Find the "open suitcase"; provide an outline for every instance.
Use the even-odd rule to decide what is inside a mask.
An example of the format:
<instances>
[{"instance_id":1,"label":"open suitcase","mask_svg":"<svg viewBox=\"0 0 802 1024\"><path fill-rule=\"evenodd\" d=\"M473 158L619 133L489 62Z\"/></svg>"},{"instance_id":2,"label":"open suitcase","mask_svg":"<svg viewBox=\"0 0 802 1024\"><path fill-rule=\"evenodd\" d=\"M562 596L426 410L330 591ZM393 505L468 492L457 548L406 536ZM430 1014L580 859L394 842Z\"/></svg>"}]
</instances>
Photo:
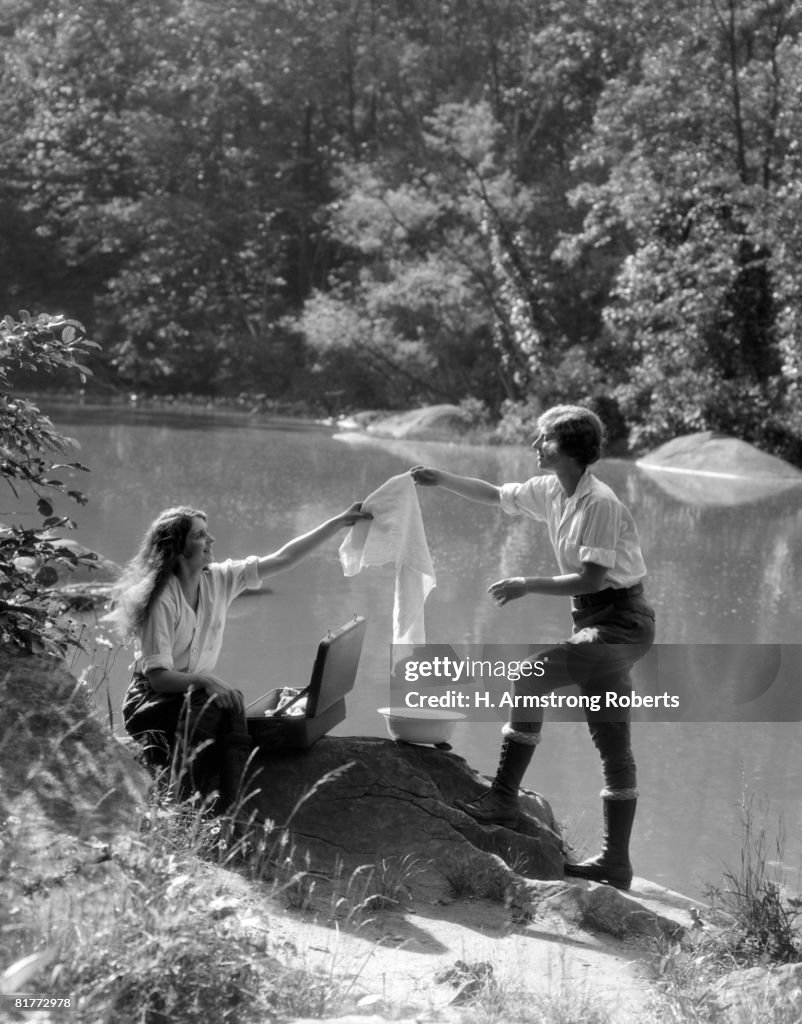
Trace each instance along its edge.
<instances>
[{"instance_id":1,"label":"open suitcase","mask_svg":"<svg viewBox=\"0 0 802 1024\"><path fill-rule=\"evenodd\" d=\"M354 686L365 633L366 619L356 615L352 620L323 637L318 646L309 684L279 707L282 698L286 698L286 688L275 688L247 706L246 710L249 733L258 744L268 750L288 748L302 749L310 746L346 718L345 696Z\"/></svg>"}]
</instances>

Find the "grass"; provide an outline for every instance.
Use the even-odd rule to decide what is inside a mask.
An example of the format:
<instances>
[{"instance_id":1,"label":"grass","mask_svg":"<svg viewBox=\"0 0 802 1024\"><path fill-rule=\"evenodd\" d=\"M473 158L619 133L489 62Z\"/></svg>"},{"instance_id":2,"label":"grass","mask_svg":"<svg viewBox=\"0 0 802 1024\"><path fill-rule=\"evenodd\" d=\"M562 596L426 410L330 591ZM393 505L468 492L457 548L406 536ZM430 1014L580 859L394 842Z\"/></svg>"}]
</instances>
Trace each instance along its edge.
<instances>
[{"instance_id":1,"label":"grass","mask_svg":"<svg viewBox=\"0 0 802 1024\"><path fill-rule=\"evenodd\" d=\"M491 962L467 963L458 960L447 981L458 990L454 1005L461 1005L460 1024L582 1024L612 1024L610 1016L584 987L578 988L559 977L554 986L558 992L533 993L523 981L502 979ZM648 1024L649 1017L644 1014L644 1024Z\"/></svg>"},{"instance_id":2,"label":"grass","mask_svg":"<svg viewBox=\"0 0 802 1024\"><path fill-rule=\"evenodd\" d=\"M773 841L769 844L767 827L768 809L756 809L754 799L745 795L741 800L742 828L740 855L736 866L724 865L722 882L707 887L708 910L696 915L695 926L683 941L656 943L654 951L654 971L665 998L666 1019L677 1024L701 1024L710 1020L709 991L727 974L754 967L772 968L782 964L802 962L802 935L799 924L802 900L786 890L779 867L784 863L785 837L781 824ZM802 1008L792 992L771 997L764 995L762 1001L742 1008L743 1024L797 1024L802 1018Z\"/></svg>"},{"instance_id":3,"label":"grass","mask_svg":"<svg viewBox=\"0 0 802 1024\"><path fill-rule=\"evenodd\" d=\"M13 693L1 739L3 784L0 788L0 903L7 911L0 923L0 967L11 967L5 986L76 998L82 1023L198 1024L209 1020L238 1024L337 1015L357 1006L361 969L344 969L343 952L336 948L322 970L304 948L276 940L275 918L287 910L312 918L313 911L334 930L360 928L384 910L407 910L416 876L426 865L412 855L377 856L373 863L323 879L295 849L289 832L270 823L244 831L230 819L212 817L203 802L164 800L158 787L138 818L103 840L77 832L70 815L63 829L46 830L22 812L10 813L9 794L43 789L52 808L60 805L52 789L64 764L80 761L94 787L107 764L108 729L87 712L84 689L65 682L60 692L72 711L39 694L14 718ZM704 923L683 942L665 943L654 950L654 972L663 998L659 1010L644 1011L643 1021L664 1024L707 1021L704 988L728 971L751 965L800 960L799 902L784 889L771 860L783 861L783 836L770 845L751 805L745 805L742 851L736 868L726 867L722 883L709 891L710 909ZM608 1016L589 993L561 984L555 995L534 995L523 977L504 978L505 964L465 964L464 975L451 981L462 1024L607 1024ZM504 898L499 880L456 858L441 868L455 897ZM755 1008L750 1021L798 1022L799 1014L790 1004ZM42 959L25 967L31 954Z\"/></svg>"},{"instance_id":4,"label":"grass","mask_svg":"<svg viewBox=\"0 0 802 1024\"><path fill-rule=\"evenodd\" d=\"M409 904L411 900L411 884L416 876L422 872L423 866L420 859L409 854L396 857L383 857L377 854L373 866L367 873L367 881L362 903L368 911L395 908Z\"/></svg>"},{"instance_id":5,"label":"grass","mask_svg":"<svg viewBox=\"0 0 802 1024\"><path fill-rule=\"evenodd\" d=\"M25 673L15 667L0 683L5 714L0 742L0 893L0 965L3 991L43 992L73 999L83 1023L107 1021L185 1024L210 1020L246 1024L306 1015L319 1016L343 1003L355 980L342 981L336 968L322 974L307 967L301 954L271 941L270 914L284 903L302 909L309 887L286 832L269 824L248 830L241 827L245 807L234 808L231 817L212 817L208 802L170 798L180 786L155 785L149 803L138 810L129 795L113 816L112 835L95 840L78 818L104 802L103 780L112 777L110 767L116 756L95 700L103 692L102 669L78 683L64 671L44 671L37 662L25 662ZM227 896L235 872L243 886L253 883L256 912ZM89 798L76 811L72 799L90 782ZM176 765L179 776L188 767Z\"/></svg>"},{"instance_id":6,"label":"grass","mask_svg":"<svg viewBox=\"0 0 802 1024\"><path fill-rule=\"evenodd\" d=\"M504 903L508 895L508 887L507 880L500 870L495 870L484 863L478 868L474 861L465 857L455 856L443 864L441 871L449 887L450 894L455 898L471 898L486 899ZM512 870L515 870L515 863L513 859Z\"/></svg>"},{"instance_id":7,"label":"grass","mask_svg":"<svg viewBox=\"0 0 802 1024\"><path fill-rule=\"evenodd\" d=\"M247 798L225 816L212 815L212 801L179 798L190 764L175 762L152 787L150 801L137 812L133 800L124 801L129 815L116 814L111 836L95 841L79 817L106 797L102 787L114 758L104 679L116 653L110 648L99 663L82 672L80 682L60 670L51 675L29 662L25 679L0 679L0 695L7 712L0 737L0 902L9 912L0 922L0 963L3 991L43 992L69 996L85 1024L103 1021L190 1024L212 1020L230 1024L253 1024L302 1016L322 1017L354 1006L360 973L349 959L347 972L335 953L324 969L309 966L303 949L277 940L272 920L288 910L301 915L319 909L316 889L320 880L294 846L288 828L247 822ZM374 862L340 877L332 888L328 916L335 927L360 928L375 911L407 905L419 861L412 856L377 856ZM62 785L70 797L90 778L94 787L79 812L53 817L50 812L71 803L60 796ZM35 818L10 810L40 799L44 813ZM318 781L305 800L347 768L346 764ZM231 886L246 897L231 899Z\"/></svg>"},{"instance_id":8,"label":"grass","mask_svg":"<svg viewBox=\"0 0 802 1024\"><path fill-rule=\"evenodd\" d=\"M798 925L802 908L802 900L787 892L778 868L785 860L785 835L781 824L772 844L773 856L769 856L769 844L766 826L758 821L753 801L742 803L742 842L739 863L734 867L725 864L723 884L708 889L708 898L713 908L723 911L731 923L726 933L727 948L736 963L747 966L763 963L792 963L802 961L802 939Z\"/></svg>"},{"instance_id":9,"label":"grass","mask_svg":"<svg viewBox=\"0 0 802 1024\"><path fill-rule=\"evenodd\" d=\"M303 1016L324 1016L346 1002L355 981L342 979L335 964L324 974L305 966L302 952L271 942L271 913L281 905L297 910L307 910L308 872L297 869L284 835L264 829L270 849L259 851L260 838L250 837L251 846L225 838L228 822L211 818L195 803L165 804L155 799L143 815L140 830L90 871L76 872L68 878L32 885L25 854L30 838L20 820L7 819L0 833L0 899L11 908L14 924L0 927L0 952L3 964L19 963L33 951L45 953L56 967L26 983L21 968L7 979L10 986L25 985L25 991L46 991L72 995L85 1024L104 1021L185 1024L210 1021L245 1024ZM260 887L254 887L256 910L229 896L228 869L240 864L246 876L254 871L254 854L259 855ZM269 861L272 878L264 876Z\"/></svg>"}]
</instances>

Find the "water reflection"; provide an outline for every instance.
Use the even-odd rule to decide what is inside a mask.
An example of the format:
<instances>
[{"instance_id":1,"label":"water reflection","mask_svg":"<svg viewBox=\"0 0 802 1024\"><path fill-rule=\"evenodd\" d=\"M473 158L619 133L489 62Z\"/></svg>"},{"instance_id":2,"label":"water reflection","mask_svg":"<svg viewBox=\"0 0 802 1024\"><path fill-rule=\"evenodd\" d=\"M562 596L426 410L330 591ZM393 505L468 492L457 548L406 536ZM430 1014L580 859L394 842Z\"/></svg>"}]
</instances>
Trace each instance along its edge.
<instances>
[{"instance_id":1,"label":"water reflection","mask_svg":"<svg viewBox=\"0 0 802 1024\"><path fill-rule=\"evenodd\" d=\"M528 449L470 449L449 445L333 438L329 433L208 416L197 418L49 409L57 425L81 441L80 459L93 470L78 483L90 496L90 505L74 512L80 524L77 539L120 563L130 556L146 526L161 507L184 502L207 510L219 557L269 552L413 464L423 462L496 481L526 479L535 469ZM802 511L797 490L741 505L690 504L666 493L646 472L624 460L608 460L596 468L633 509L649 568L648 595L658 612L659 644L794 644L802 612ZM786 724L708 723L639 723L635 734L642 794L634 845L637 871L685 890L721 876L721 860L736 862L740 799L744 789L770 795L775 813L783 812L790 845L798 848L802 827L798 800L799 726ZM358 613L368 615L368 630L357 685L338 733L384 734L384 725L375 709L388 703L394 573L390 566L344 579L334 541L288 573L270 579L267 592L238 601L232 610L219 672L238 681L252 699L274 685L304 685L319 636ZM560 638L569 627L567 602L539 597L497 608L485 593L490 582L507 575L552 572L551 545L536 525L443 493L421 490L420 500L438 580L427 604L427 635L433 643L464 644L547 642ZM547 795L577 841L593 845L599 829L597 757L581 722L547 722L544 740L525 782ZM498 724L468 721L457 728L454 748L485 773L494 771L498 744ZM113 697L118 702L128 677L122 657L112 672ZM720 667L714 652L694 678L714 677Z\"/></svg>"}]
</instances>

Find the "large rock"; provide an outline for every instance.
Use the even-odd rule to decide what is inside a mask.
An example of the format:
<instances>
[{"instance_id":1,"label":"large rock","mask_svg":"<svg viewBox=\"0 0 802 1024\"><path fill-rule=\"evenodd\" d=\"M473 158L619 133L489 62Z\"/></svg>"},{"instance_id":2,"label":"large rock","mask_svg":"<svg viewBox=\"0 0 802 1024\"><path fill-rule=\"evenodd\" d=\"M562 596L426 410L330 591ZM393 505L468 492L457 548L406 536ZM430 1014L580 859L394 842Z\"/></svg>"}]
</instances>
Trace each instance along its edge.
<instances>
[{"instance_id":1,"label":"large rock","mask_svg":"<svg viewBox=\"0 0 802 1024\"><path fill-rule=\"evenodd\" d=\"M366 428L368 433L381 437L401 439L432 440L443 440L450 441L464 433L471 425L465 411L458 405L444 403L390 415L373 421Z\"/></svg>"},{"instance_id":2,"label":"large rock","mask_svg":"<svg viewBox=\"0 0 802 1024\"><path fill-rule=\"evenodd\" d=\"M692 908L698 912L700 904L678 893L662 888L644 879L634 877L631 891L623 892L610 886L573 879L562 881L537 881L521 879L512 889L508 901L515 918L522 920L533 918L556 919L586 930L601 932L615 937L679 941L693 925Z\"/></svg>"},{"instance_id":3,"label":"large rock","mask_svg":"<svg viewBox=\"0 0 802 1024\"><path fill-rule=\"evenodd\" d=\"M526 791L522 796L523 816L515 828L479 824L454 806L456 798L472 799L489 785L461 757L431 747L396 743L387 739L326 736L306 751L262 751L255 764L261 771L261 790L255 800L258 814L285 830L293 864L317 880L346 877L363 866L395 865L399 876L408 865L403 887L410 898L431 904L463 894L504 900L513 921L537 920L562 931L566 925L625 938L678 941L692 924L691 908L698 911L699 903L638 878L629 893L578 879L564 879L563 845L549 805L541 796Z\"/></svg>"},{"instance_id":4,"label":"large rock","mask_svg":"<svg viewBox=\"0 0 802 1024\"><path fill-rule=\"evenodd\" d=\"M261 816L289 829L299 864L307 856L312 870L329 874L339 867L346 871L387 858L414 858L417 866L411 886L431 898L450 890L454 877L470 876L497 890L521 876L553 880L563 876L562 842L550 808L540 795L528 794L523 797L524 814L516 829L480 825L454 805L456 798L472 799L488 785L460 757L431 747L402 744L380 738L325 737L308 750L290 752L262 752L255 765L262 771L256 803Z\"/></svg>"},{"instance_id":5,"label":"large rock","mask_svg":"<svg viewBox=\"0 0 802 1024\"><path fill-rule=\"evenodd\" d=\"M638 460L636 464L648 473L665 492L683 502L700 505L736 505L772 497L802 484L802 472L794 466L739 439L705 431L674 438Z\"/></svg>"},{"instance_id":6,"label":"large rock","mask_svg":"<svg viewBox=\"0 0 802 1024\"><path fill-rule=\"evenodd\" d=\"M25 824L26 831L34 837L38 828L68 834L78 838L107 838L138 822L143 800L149 790L149 778L94 712L92 696L56 659L4 651L0 653L0 705L2 712L0 735L0 820L10 818Z\"/></svg>"}]
</instances>

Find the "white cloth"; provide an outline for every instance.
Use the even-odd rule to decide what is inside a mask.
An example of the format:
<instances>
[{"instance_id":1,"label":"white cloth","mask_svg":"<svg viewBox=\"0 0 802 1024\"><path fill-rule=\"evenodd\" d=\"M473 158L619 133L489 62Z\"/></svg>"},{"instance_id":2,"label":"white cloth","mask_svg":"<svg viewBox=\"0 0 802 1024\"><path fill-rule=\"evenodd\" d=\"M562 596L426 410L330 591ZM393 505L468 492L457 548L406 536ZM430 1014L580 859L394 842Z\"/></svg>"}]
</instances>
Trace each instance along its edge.
<instances>
[{"instance_id":1,"label":"white cloth","mask_svg":"<svg viewBox=\"0 0 802 1024\"><path fill-rule=\"evenodd\" d=\"M436 583L436 579L425 535L415 484L409 474L405 473L389 479L365 499L362 505L362 510L372 513L373 520L358 520L346 536L338 551L345 576L354 576L366 567L394 562L396 570L393 621L393 644L425 644L424 601Z\"/></svg>"}]
</instances>

